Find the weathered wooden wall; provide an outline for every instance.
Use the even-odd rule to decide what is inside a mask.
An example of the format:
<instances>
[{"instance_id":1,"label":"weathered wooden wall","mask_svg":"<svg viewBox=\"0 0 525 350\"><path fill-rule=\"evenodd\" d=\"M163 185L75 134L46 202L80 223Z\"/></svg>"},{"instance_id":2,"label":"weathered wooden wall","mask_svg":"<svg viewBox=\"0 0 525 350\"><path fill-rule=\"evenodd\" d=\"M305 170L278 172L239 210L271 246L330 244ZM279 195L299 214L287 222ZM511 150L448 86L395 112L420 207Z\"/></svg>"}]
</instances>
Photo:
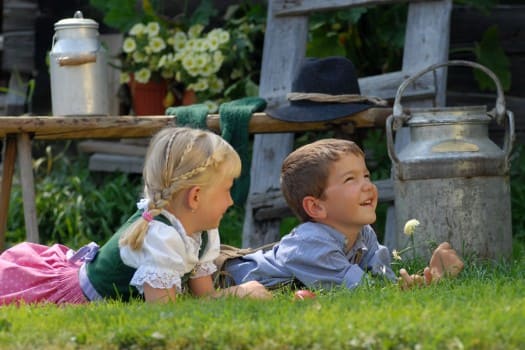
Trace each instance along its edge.
<instances>
[{"instance_id":1,"label":"weathered wooden wall","mask_svg":"<svg viewBox=\"0 0 525 350\"><path fill-rule=\"evenodd\" d=\"M505 92L507 108L514 112L517 132L516 142L525 144L525 4L523 5L497 5L490 13L485 14L470 8L459 6L455 6L452 13L450 45L451 52L463 48L472 48L476 42L480 42L485 31L493 25L497 25L499 31L502 48L510 61L511 83L510 90ZM493 108L495 101L495 92L480 91L471 69L460 67L451 67L449 71L447 104L458 106L480 104ZM475 60L473 53L463 51L459 53L452 53L451 58L458 59ZM493 136L498 140L502 134L502 127L492 126Z\"/></svg>"}]
</instances>

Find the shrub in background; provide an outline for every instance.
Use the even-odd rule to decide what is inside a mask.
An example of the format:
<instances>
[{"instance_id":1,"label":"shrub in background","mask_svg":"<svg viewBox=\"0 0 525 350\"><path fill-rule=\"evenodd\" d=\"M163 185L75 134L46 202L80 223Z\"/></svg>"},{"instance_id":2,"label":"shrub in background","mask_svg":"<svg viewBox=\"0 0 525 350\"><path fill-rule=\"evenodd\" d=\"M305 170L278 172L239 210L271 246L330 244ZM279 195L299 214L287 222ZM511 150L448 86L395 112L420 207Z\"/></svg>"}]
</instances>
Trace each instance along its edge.
<instances>
[{"instance_id":1,"label":"shrub in background","mask_svg":"<svg viewBox=\"0 0 525 350\"><path fill-rule=\"evenodd\" d=\"M75 247L79 247L91 241L99 243L104 243L133 211L141 190L141 179L138 175L118 173L97 173L89 171L87 156L66 155L67 147L60 154L53 155L52 145L47 145L43 156L34 160L35 188L35 196L40 242L44 244L50 244L58 242ZM7 246L26 239L23 209L22 190L15 175L11 196L6 237Z\"/></svg>"}]
</instances>

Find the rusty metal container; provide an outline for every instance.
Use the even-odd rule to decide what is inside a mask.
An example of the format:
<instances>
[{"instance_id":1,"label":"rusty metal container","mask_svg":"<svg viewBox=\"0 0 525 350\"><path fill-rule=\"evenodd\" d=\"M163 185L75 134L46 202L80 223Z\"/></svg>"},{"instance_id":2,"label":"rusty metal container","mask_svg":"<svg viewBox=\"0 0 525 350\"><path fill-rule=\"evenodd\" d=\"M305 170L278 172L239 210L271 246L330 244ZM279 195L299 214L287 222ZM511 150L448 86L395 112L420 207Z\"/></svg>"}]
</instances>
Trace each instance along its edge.
<instances>
[{"instance_id":1,"label":"rusty metal container","mask_svg":"<svg viewBox=\"0 0 525 350\"><path fill-rule=\"evenodd\" d=\"M512 249L512 234L509 167L509 158L515 137L513 113L506 109L504 97L500 82L493 72L479 64L467 61L452 61L428 67L403 82L397 91L392 115L387 119L386 125L388 153L392 161L395 198L396 234L394 245L400 250L412 244L402 230L407 220L414 218L421 222L414 237L415 250L419 256L429 258L434 244L448 240L462 256L472 254L481 259L497 259L509 257ZM496 107L488 113L486 106L476 106L433 108L413 108L405 111L401 104L401 98L406 87L424 74L446 65L461 65L480 69L494 80L497 88ZM397 153L394 147L394 131L401 126L408 126L411 141ZM501 148L489 138L489 124L494 120L505 125L505 135Z\"/></svg>"},{"instance_id":2,"label":"rusty metal container","mask_svg":"<svg viewBox=\"0 0 525 350\"><path fill-rule=\"evenodd\" d=\"M99 38L98 23L91 19L83 18L82 12L77 11L72 18L63 19L55 23L54 27L55 31L49 56L52 105L53 115L67 116L80 115L109 115L109 109L107 72L108 68L106 51L101 44Z\"/></svg>"}]
</instances>

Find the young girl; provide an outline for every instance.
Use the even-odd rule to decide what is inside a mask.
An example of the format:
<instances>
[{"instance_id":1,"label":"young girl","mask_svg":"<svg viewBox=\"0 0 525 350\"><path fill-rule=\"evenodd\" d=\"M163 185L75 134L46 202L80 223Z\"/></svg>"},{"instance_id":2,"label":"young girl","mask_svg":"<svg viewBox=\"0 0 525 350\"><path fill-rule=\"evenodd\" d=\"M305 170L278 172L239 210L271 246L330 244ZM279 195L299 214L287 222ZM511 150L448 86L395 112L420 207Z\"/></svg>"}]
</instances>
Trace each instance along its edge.
<instances>
[{"instance_id":1,"label":"young girl","mask_svg":"<svg viewBox=\"0 0 525 350\"><path fill-rule=\"evenodd\" d=\"M149 302L172 302L187 286L194 296L209 296L234 295L240 297L268 298L272 295L258 282L250 282L222 290L214 289L212 275L216 270L213 260L218 256L220 243L217 227L223 215L232 202L230 191L233 181L240 174L241 164L239 157L232 147L220 137L210 132L187 128L168 128L161 131L152 138L145 160L143 173L144 197L137 205L139 210L100 248L92 243L74 252L62 245L56 244L50 247L32 243L21 243L5 251L0 257L0 305L21 302L82 303L105 299L117 299L126 301L131 298L142 297Z\"/></svg>"}]
</instances>

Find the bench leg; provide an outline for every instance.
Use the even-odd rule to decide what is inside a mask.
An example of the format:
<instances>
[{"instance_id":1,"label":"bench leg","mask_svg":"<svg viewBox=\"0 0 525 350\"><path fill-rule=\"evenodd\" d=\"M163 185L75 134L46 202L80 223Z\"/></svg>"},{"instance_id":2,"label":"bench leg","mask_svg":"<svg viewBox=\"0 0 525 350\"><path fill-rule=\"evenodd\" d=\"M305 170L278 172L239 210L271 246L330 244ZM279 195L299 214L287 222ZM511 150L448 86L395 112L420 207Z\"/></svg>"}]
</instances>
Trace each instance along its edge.
<instances>
[{"instance_id":1,"label":"bench leg","mask_svg":"<svg viewBox=\"0 0 525 350\"><path fill-rule=\"evenodd\" d=\"M18 156L23 199L24 215L26 231L26 240L30 242L39 242L35 197L34 180L32 163L31 144L31 139L27 133L22 133L17 135Z\"/></svg>"},{"instance_id":2,"label":"bench leg","mask_svg":"<svg viewBox=\"0 0 525 350\"><path fill-rule=\"evenodd\" d=\"M4 142L3 167L0 200L0 251L3 251L5 244L5 239L7 227L7 222L12 182L15 167L16 153L16 135L6 135Z\"/></svg>"}]
</instances>

